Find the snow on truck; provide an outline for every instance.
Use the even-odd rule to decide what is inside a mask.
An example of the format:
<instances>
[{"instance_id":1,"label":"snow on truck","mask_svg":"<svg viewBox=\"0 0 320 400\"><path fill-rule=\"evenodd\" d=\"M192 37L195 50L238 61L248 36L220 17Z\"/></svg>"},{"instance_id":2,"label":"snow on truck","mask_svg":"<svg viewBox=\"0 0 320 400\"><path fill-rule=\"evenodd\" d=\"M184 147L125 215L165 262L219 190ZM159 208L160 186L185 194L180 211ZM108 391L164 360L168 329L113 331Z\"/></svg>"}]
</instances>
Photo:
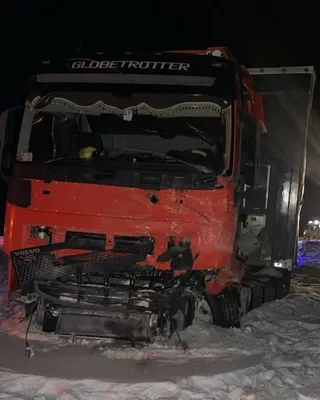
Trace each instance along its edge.
<instances>
[{"instance_id":1,"label":"snow on truck","mask_svg":"<svg viewBox=\"0 0 320 400\"><path fill-rule=\"evenodd\" d=\"M303 196L307 136L315 79L313 67L247 69L237 63L229 50L220 47L201 51L78 55L66 60L50 59L43 61L36 75L30 78L28 96L24 109L17 107L3 114L1 137L1 170L9 177L5 228L4 251L10 256L8 294L20 290L20 296L25 300L29 317L45 331L62 335L122 338L134 342L140 340L152 342L157 335L168 337L192 324L197 307L201 304L201 312L211 312L213 323L225 327L239 326L241 315L265 302L285 297L290 291L290 272L296 260L299 217Z\"/></svg>"}]
</instances>

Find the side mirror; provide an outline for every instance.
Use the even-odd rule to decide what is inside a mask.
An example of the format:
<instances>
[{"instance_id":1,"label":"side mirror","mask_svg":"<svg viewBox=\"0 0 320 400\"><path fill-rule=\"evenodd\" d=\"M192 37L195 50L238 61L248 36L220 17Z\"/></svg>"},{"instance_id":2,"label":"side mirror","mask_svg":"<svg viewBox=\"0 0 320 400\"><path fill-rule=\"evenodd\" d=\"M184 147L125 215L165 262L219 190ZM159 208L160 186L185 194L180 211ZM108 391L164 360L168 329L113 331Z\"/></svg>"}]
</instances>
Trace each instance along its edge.
<instances>
[{"instance_id":1,"label":"side mirror","mask_svg":"<svg viewBox=\"0 0 320 400\"><path fill-rule=\"evenodd\" d=\"M11 145L5 145L2 152L1 165L1 171L5 176L9 176L10 175L13 162L13 146Z\"/></svg>"}]
</instances>

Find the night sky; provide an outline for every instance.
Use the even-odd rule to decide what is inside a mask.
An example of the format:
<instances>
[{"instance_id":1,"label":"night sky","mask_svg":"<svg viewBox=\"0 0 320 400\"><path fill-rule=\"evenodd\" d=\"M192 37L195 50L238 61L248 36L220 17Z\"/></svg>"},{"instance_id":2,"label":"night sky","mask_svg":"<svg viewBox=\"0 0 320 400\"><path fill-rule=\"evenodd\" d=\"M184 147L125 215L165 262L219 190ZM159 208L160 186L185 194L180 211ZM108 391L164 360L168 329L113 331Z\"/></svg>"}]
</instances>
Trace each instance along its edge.
<instances>
[{"instance_id":1,"label":"night sky","mask_svg":"<svg viewBox=\"0 0 320 400\"><path fill-rule=\"evenodd\" d=\"M27 75L34 71L37 57L61 54L71 52L81 43L83 48L109 50L116 49L121 50L146 49L150 50L188 48L205 48L216 45L222 45L230 48L240 63L249 67L291 65L314 65L319 73L319 27L318 14L301 2L271 2L238 1L234 4L228 0L222 3L211 1L183 1L179 0L163 1L132 1L126 0L121 2L99 1L85 1L81 2L65 1L21 1L6 2L1 11L1 57L2 69L1 80L0 111L21 100L24 93ZM317 184L308 181L307 185L303 220L320 216L320 189ZM320 110L320 88L318 94L316 89L315 108Z\"/></svg>"}]
</instances>

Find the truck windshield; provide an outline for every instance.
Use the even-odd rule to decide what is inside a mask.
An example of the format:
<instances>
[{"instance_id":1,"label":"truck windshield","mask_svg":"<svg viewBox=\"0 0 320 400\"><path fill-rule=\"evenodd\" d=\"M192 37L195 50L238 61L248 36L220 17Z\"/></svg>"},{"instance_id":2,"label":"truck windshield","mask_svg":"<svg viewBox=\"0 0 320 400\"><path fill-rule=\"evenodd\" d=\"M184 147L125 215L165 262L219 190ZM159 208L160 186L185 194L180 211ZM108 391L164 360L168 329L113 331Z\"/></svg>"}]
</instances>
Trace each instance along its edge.
<instances>
[{"instance_id":1,"label":"truck windshield","mask_svg":"<svg viewBox=\"0 0 320 400\"><path fill-rule=\"evenodd\" d=\"M87 106L83 106L61 98L55 98L52 103L41 110L33 110L27 107L26 112L31 118L25 118L22 128L17 157L17 161L38 164L49 164L78 165L89 160L107 168L120 162L133 167L140 163L169 164L202 166L218 175L229 168L231 135L231 106L225 108L207 99L200 99L196 101L183 101L177 102L162 100L162 108L152 100L138 104L132 96L128 98L115 98L108 104L100 102Z\"/></svg>"}]
</instances>

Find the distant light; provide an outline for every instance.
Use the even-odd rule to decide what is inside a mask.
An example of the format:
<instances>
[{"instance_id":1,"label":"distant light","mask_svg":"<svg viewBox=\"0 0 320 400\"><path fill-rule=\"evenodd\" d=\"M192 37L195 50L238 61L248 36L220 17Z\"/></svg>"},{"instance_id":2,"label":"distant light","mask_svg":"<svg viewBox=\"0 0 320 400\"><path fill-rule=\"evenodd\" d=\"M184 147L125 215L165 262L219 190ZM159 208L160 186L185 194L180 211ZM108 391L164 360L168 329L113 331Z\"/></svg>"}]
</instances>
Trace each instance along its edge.
<instances>
[{"instance_id":1,"label":"distant light","mask_svg":"<svg viewBox=\"0 0 320 400\"><path fill-rule=\"evenodd\" d=\"M307 223L309 224L313 224L315 222L311 220Z\"/></svg>"},{"instance_id":2,"label":"distant light","mask_svg":"<svg viewBox=\"0 0 320 400\"><path fill-rule=\"evenodd\" d=\"M319 220L315 220L314 223L315 225L319 225L320 223L320 221Z\"/></svg>"}]
</instances>

